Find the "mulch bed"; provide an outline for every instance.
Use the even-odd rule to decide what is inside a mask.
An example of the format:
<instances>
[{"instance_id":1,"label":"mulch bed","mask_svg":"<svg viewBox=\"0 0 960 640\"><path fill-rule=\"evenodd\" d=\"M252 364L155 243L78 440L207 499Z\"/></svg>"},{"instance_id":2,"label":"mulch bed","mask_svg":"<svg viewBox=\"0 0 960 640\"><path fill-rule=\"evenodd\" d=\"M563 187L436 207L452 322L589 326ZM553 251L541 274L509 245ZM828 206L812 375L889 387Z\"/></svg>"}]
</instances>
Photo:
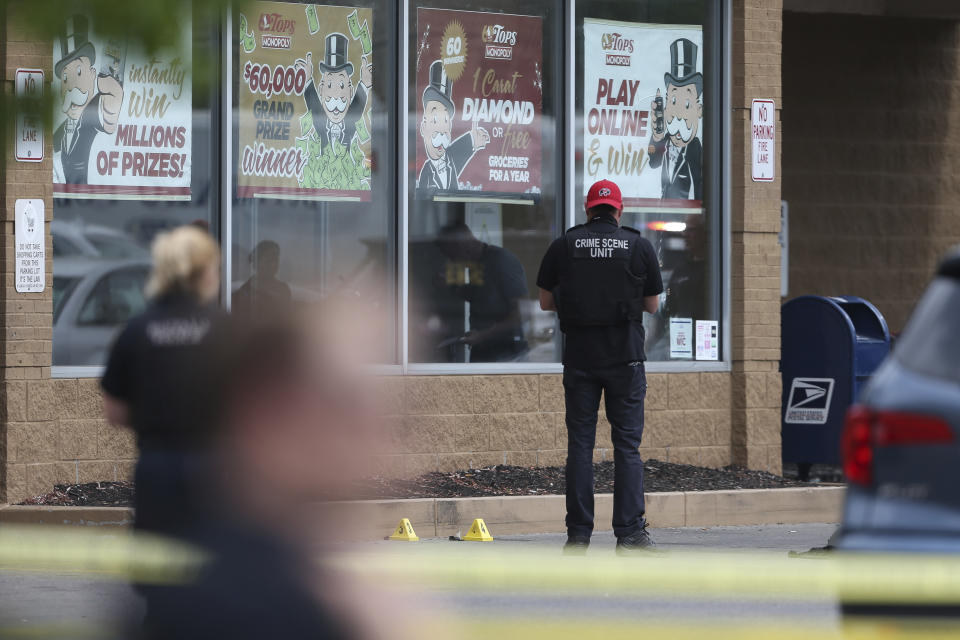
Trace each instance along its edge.
<instances>
[{"instance_id":1,"label":"mulch bed","mask_svg":"<svg viewBox=\"0 0 960 640\"><path fill-rule=\"evenodd\" d=\"M565 492L564 467L533 468L504 465L490 467L454 472L431 472L409 480L374 478L356 485L357 495L337 497L343 499L428 498L538 495L561 494ZM645 461L644 489L649 492L720 490L792 487L810 485L761 471L754 471L735 466L714 469L652 460ZM614 465L612 461L594 464L594 483L596 493L608 493L613 491Z\"/></svg>"},{"instance_id":2,"label":"mulch bed","mask_svg":"<svg viewBox=\"0 0 960 640\"><path fill-rule=\"evenodd\" d=\"M93 482L81 484L55 485L53 492L25 500L17 504L24 505L69 506L92 506L125 507L132 506L135 490L132 482Z\"/></svg>"},{"instance_id":3,"label":"mulch bed","mask_svg":"<svg viewBox=\"0 0 960 640\"><path fill-rule=\"evenodd\" d=\"M326 496L331 499L437 498L563 494L565 490L564 468L560 467L533 468L504 465L454 472L432 472L408 480L377 477L357 482L348 492ZM810 484L760 471L749 470L735 466L714 469L650 460L645 461L645 491L651 492L749 489L806 486ZM75 485L57 485L53 492L24 501L19 504L63 506L131 506L135 489L130 482L101 482ZM594 464L595 492L607 493L613 491L614 465L611 461Z\"/></svg>"}]
</instances>

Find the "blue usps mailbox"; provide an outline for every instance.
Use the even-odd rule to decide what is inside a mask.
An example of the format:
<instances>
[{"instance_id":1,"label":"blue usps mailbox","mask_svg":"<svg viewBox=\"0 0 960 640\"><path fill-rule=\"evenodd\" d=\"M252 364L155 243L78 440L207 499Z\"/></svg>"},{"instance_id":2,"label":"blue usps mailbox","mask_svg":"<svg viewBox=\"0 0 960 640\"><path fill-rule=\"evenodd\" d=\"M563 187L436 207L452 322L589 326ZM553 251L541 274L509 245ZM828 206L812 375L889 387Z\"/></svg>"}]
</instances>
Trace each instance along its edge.
<instances>
[{"instance_id":1,"label":"blue usps mailbox","mask_svg":"<svg viewBox=\"0 0 960 640\"><path fill-rule=\"evenodd\" d=\"M860 298L849 296L838 297L802 296L789 301L782 306L781 352L782 390L782 460L801 464L801 475L811 463L840 464L840 440L846 411L857 397L862 387L890 351L890 335L885 319L871 303Z\"/></svg>"}]
</instances>

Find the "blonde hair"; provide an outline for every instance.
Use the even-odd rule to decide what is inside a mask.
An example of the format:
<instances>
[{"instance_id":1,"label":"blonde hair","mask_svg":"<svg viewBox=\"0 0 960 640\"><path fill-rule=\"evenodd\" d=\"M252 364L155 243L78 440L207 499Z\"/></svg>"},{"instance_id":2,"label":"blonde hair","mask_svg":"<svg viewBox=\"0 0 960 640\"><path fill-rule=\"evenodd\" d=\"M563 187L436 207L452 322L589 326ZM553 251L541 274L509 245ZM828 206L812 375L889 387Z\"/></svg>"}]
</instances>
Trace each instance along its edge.
<instances>
[{"instance_id":1,"label":"blonde hair","mask_svg":"<svg viewBox=\"0 0 960 640\"><path fill-rule=\"evenodd\" d=\"M220 252L216 242L208 233L193 225L187 225L159 234L152 244L153 269L146 287L146 293L151 298L164 296L173 293L181 293L196 297L200 295L200 285L209 266L219 264Z\"/></svg>"}]
</instances>

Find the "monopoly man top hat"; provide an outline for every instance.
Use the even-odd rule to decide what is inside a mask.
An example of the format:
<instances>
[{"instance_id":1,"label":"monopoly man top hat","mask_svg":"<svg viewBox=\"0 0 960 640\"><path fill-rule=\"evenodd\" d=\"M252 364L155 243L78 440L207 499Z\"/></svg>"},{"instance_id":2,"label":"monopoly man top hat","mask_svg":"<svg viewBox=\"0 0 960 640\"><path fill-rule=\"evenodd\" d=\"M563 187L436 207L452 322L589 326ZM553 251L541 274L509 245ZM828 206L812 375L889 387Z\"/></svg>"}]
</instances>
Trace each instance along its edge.
<instances>
[{"instance_id":1,"label":"monopoly man top hat","mask_svg":"<svg viewBox=\"0 0 960 640\"><path fill-rule=\"evenodd\" d=\"M353 75L353 65L348 59L348 42L347 38L344 34L336 33L332 33L327 36L325 40L325 53L324 60L318 64L319 69L325 73L334 73L346 70L348 75Z\"/></svg>"},{"instance_id":2,"label":"monopoly man top hat","mask_svg":"<svg viewBox=\"0 0 960 640\"><path fill-rule=\"evenodd\" d=\"M95 46L89 41L89 21L84 15L73 15L66 19L63 30L58 36L62 58L55 65L55 75L60 78L63 70L69 63L81 57L87 57L93 65L96 58Z\"/></svg>"},{"instance_id":3,"label":"monopoly man top hat","mask_svg":"<svg viewBox=\"0 0 960 640\"><path fill-rule=\"evenodd\" d=\"M671 61L670 72L664 74L664 85L673 85L679 87L695 83L698 97L702 93L703 76L696 71L698 51L697 45L688 39L681 38L671 43L670 48Z\"/></svg>"},{"instance_id":4,"label":"monopoly man top hat","mask_svg":"<svg viewBox=\"0 0 960 640\"><path fill-rule=\"evenodd\" d=\"M431 64L429 72L429 83L423 93L422 101L424 108L429 101L438 101L445 105L452 114L455 112L455 107L451 97L452 93L452 82L447 75L441 60L436 60Z\"/></svg>"}]
</instances>

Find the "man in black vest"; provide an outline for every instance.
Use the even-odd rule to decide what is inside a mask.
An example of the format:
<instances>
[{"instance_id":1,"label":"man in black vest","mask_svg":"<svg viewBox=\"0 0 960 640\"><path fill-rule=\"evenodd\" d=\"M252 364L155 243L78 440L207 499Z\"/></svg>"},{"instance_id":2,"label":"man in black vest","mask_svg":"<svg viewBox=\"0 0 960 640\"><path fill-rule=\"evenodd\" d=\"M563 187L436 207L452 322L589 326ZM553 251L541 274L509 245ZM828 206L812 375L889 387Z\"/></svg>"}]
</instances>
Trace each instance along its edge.
<instances>
[{"instance_id":1,"label":"man in black vest","mask_svg":"<svg viewBox=\"0 0 960 640\"><path fill-rule=\"evenodd\" d=\"M643 464L638 451L643 431L643 405L646 391L643 312L655 313L663 287L657 256L651 244L634 229L618 225L623 210L620 189L612 181L602 180L591 186L586 200L587 223L573 227L551 244L542 262L537 280L541 309L558 311L561 328L566 337L563 356L568 452L566 469L567 553L585 553L593 530L594 508L592 460L601 392L605 393L606 413L612 428L615 468L613 525L619 554L653 547L644 519Z\"/></svg>"}]
</instances>

